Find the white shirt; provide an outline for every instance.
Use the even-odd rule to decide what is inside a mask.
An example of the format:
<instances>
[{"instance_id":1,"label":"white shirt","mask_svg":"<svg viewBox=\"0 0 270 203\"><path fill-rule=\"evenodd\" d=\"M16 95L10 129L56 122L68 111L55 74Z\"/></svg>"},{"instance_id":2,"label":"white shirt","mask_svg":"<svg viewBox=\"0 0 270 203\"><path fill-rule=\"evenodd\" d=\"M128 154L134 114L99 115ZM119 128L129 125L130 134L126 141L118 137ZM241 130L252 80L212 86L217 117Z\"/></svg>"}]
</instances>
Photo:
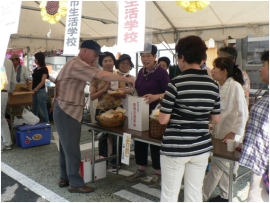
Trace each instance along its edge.
<instances>
[{"instance_id":1,"label":"white shirt","mask_svg":"<svg viewBox=\"0 0 270 203\"><path fill-rule=\"evenodd\" d=\"M7 90L9 92L13 92L13 91L15 88L16 82L17 84L16 79L16 75L12 61L9 59L5 58L4 63L4 65L7 77L8 83L4 89L5 90Z\"/></svg>"},{"instance_id":2,"label":"white shirt","mask_svg":"<svg viewBox=\"0 0 270 203\"><path fill-rule=\"evenodd\" d=\"M17 83L20 84L26 84L26 80L29 80L30 76L29 71L27 68L28 67L23 66L21 67L20 82ZM19 64L16 69L17 71L16 75L18 72L18 68Z\"/></svg>"},{"instance_id":3,"label":"white shirt","mask_svg":"<svg viewBox=\"0 0 270 203\"><path fill-rule=\"evenodd\" d=\"M221 101L222 99L222 95L227 95L226 100L225 108L221 107L220 122L219 124L213 125L213 130L212 132L214 137L219 139L223 139L228 133L232 132L236 134L235 139L237 141L243 142L242 141L242 140L244 133L246 124L248 117L248 109L247 104L245 98L244 91L241 85L237 82L231 78L228 78L222 87L221 85L220 88ZM230 85L227 84L230 83Z\"/></svg>"}]
</instances>

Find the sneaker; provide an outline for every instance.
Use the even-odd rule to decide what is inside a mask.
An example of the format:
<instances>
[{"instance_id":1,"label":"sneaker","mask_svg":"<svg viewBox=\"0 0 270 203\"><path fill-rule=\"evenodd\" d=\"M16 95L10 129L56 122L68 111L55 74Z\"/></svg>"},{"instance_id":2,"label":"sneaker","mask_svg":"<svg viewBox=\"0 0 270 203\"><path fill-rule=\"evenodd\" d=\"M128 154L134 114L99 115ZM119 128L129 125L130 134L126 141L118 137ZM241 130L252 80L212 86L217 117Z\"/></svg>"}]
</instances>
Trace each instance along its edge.
<instances>
[{"instance_id":1,"label":"sneaker","mask_svg":"<svg viewBox=\"0 0 270 203\"><path fill-rule=\"evenodd\" d=\"M138 170L136 170L133 174L127 177L128 182L129 181L142 180L143 180L147 179L147 175L146 171L142 172L141 172Z\"/></svg>"},{"instance_id":2,"label":"sneaker","mask_svg":"<svg viewBox=\"0 0 270 203\"><path fill-rule=\"evenodd\" d=\"M219 194L217 197L209 199L209 202L228 202L228 199L226 199L222 198Z\"/></svg>"},{"instance_id":3,"label":"sneaker","mask_svg":"<svg viewBox=\"0 0 270 203\"><path fill-rule=\"evenodd\" d=\"M148 186L151 188L155 188L159 186L161 182L161 176L160 175L156 175L156 173L150 182Z\"/></svg>"},{"instance_id":4,"label":"sneaker","mask_svg":"<svg viewBox=\"0 0 270 203\"><path fill-rule=\"evenodd\" d=\"M4 146L4 149L7 150L11 150L11 146Z\"/></svg>"}]
</instances>

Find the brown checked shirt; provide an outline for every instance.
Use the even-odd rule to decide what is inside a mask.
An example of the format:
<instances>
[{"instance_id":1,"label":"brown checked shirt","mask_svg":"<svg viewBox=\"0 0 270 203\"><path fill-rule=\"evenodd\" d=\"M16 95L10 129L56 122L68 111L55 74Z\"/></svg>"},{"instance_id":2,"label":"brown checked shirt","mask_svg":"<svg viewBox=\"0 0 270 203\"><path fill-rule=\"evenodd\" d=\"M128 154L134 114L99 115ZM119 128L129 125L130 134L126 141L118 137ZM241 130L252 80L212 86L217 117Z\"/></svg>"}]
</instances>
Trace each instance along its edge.
<instances>
[{"instance_id":1,"label":"brown checked shirt","mask_svg":"<svg viewBox=\"0 0 270 203\"><path fill-rule=\"evenodd\" d=\"M91 67L86 63L78 56L73 58L64 65L56 79L55 84L55 100L57 100L60 107L65 113L69 115L73 118L80 122L81 122L83 113L83 109L85 104L85 97L84 90L86 85L86 81L91 82L99 70L95 67Z\"/></svg>"}]
</instances>

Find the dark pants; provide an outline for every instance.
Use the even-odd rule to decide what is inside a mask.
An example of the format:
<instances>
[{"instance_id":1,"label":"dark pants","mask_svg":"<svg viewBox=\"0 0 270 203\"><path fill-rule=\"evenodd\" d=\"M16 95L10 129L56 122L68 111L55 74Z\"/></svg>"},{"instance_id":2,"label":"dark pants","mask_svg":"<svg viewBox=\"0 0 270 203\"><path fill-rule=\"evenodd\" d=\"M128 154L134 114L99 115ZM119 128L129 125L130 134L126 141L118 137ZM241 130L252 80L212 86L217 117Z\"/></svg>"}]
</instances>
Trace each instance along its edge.
<instances>
[{"instance_id":1,"label":"dark pants","mask_svg":"<svg viewBox=\"0 0 270 203\"><path fill-rule=\"evenodd\" d=\"M135 154L136 164L142 166L147 166L148 162L148 144L143 142L137 141L135 141L135 146L134 150ZM155 145L152 145L150 144L151 157L152 161L152 166L155 170L159 170L161 169L160 162L160 147Z\"/></svg>"},{"instance_id":2,"label":"dark pants","mask_svg":"<svg viewBox=\"0 0 270 203\"><path fill-rule=\"evenodd\" d=\"M77 187L83 187L85 184L83 178L80 176L79 171L81 160L80 146L81 128L81 123L64 112L59 106L57 102L56 102L53 114L54 121L59 137L59 143L60 151L59 155L60 169L60 178L69 181L70 185Z\"/></svg>"},{"instance_id":3,"label":"dark pants","mask_svg":"<svg viewBox=\"0 0 270 203\"><path fill-rule=\"evenodd\" d=\"M99 149L99 155L102 156L107 157L108 155L108 147L107 140L108 134L105 134L107 135L102 138L104 139L99 140L99 145L98 143ZM112 137L113 141L112 154L110 155L116 155L117 153L117 137L115 136ZM122 137L119 137L119 165L121 165L121 161L122 147ZM112 159L111 162L111 164L116 165L116 159ZM97 116L101 110L102 109L96 109L96 113L95 115ZM105 111L107 111L106 109Z\"/></svg>"}]
</instances>

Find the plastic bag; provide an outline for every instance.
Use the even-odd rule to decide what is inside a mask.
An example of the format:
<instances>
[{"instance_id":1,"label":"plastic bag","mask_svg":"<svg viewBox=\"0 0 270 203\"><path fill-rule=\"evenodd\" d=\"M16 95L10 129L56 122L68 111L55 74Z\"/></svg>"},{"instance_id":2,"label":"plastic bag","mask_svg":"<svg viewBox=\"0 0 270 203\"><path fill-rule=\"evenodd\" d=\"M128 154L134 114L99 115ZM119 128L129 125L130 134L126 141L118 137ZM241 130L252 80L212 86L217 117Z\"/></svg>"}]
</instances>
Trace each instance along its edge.
<instances>
[{"instance_id":1,"label":"plastic bag","mask_svg":"<svg viewBox=\"0 0 270 203\"><path fill-rule=\"evenodd\" d=\"M8 83L7 77L5 69L5 67L1 67L1 90L3 90L6 86Z\"/></svg>"},{"instance_id":2,"label":"plastic bag","mask_svg":"<svg viewBox=\"0 0 270 203\"><path fill-rule=\"evenodd\" d=\"M19 119L16 117L14 117L13 127L14 126L22 125L27 123L23 118Z\"/></svg>"},{"instance_id":3,"label":"plastic bag","mask_svg":"<svg viewBox=\"0 0 270 203\"><path fill-rule=\"evenodd\" d=\"M34 125L38 123L39 123L40 120L39 117L36 116L31 112L25 108L24 109L22 115L23 119L25 120L28 125Z\"/></svg>"},{"instance_id":4,"label":"plastic bag","mask_svg":"<svg viewBox=\"0 0 270 203\"><path fill-rule=\"evenodd\" d=\"M152 118L158 120L159 113L160 113L161 106L160 102L152 112L150 116L150 118Z\"/></svg>"}]
</instances>

